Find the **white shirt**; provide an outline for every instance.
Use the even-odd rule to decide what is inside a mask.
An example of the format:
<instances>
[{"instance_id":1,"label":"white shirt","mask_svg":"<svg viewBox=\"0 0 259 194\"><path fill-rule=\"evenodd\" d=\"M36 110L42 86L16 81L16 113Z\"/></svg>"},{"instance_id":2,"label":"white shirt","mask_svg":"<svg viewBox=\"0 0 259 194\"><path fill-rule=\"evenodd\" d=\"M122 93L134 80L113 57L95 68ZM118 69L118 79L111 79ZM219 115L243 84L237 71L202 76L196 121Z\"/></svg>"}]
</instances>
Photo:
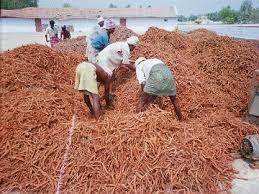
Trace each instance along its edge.
<instances>
[{"instance_id":1,"label":"white shirt","mask_svg":"<svg viewBox=\"0 0 259 194\"><path fill-rule=\"evenodd\" d=\"M165 63L160 60L155 58L151 59L148 59L144 61L143 61L136 66L136 72L137 78L140 84L145 81L147 81L148 78L151 70L154 65L160 64L164 64Z\"/></svg>"},{"instance_id":2,"label":"white shirt","mask_svg":"<svg viewBox=\"0 0 259 194\"><path fill-rule=\"evenodd\" d=\"M50 38L55 37L56 34L58 34L58 30L55 26L53 30L50 26L46 28L46 30L45 35L49 35Z\"/></svg>"},{"instance_id":3,"label":"white shirt","mask_svg":"<svg viewBox=\"0 0 259 194\"><path fill-rule=\"evenodd\" d=\"M104 48L98 55L98 60L97 64L101 67L102 67L104 71L108 73L110 75L112 75L114 69L115 69L121 64L130 64L129 60L130 50L129 46L128 46L127 42L116 42L114 43L113 43Z\"/></svg>"}]
</instances>

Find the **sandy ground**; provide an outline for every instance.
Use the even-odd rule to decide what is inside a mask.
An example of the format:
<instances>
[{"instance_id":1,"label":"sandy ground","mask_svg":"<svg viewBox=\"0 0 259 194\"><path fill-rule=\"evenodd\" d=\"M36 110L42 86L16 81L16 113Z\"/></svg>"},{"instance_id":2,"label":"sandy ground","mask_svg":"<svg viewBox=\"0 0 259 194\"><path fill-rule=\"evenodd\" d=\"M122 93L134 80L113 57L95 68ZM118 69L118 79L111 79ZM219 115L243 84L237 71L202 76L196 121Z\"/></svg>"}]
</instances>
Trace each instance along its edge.
<instances>
[{"instance_id":1,"label":"sandy ground","mask_svg":"<svg viewBox=\"0 0 259 194\"><path fill-rule=\"evenodd\" d=\"M15 48L23 45L36 43L50 46L50 44L46 42L45 38L44 33L35 33L37 32L31 33L22 33L18 32L6 33L0 32L0 38L1 42L0 47L0 52L1 52ZM71 34L72 38L80 36L88 35L86 33L82 32L75 32Z\"/></svg>"},{"instance_id":2,"label":"sandy ground","mask_svg":"<svg viewBox=\"0 0 259 194\"><path fill-rule=\"evenodd\" d=\"M238 173L232 183L233 186L231 192L234 194L254 194L259 193L259 170L255 170L251 169L247 163L240 159L238 159L233 162L233 167ZM24 45L28 44L37 43L50 46L48 45L50 44L45 41L44 33L0 33L1 45L0 51L2 52L11 49ZM86 33L82 32L75 32L71 34L72 38L74 37L87 35Z\"/></svg>"}]
</instances>

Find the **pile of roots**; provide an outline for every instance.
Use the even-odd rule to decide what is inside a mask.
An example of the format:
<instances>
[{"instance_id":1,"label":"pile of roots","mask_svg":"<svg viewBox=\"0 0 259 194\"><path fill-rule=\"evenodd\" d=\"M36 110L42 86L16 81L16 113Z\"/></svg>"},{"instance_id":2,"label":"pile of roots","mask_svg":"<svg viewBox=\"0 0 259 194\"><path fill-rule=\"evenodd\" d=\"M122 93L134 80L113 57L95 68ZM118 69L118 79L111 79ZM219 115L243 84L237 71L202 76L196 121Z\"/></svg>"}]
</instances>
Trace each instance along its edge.
<instances>
[{"instance_id":1,"label":"pile of roots","mask_svg":"<svg viewBox=\"0 0 259 194\"><path fill-rule=\"evenodd\" d=\"M120 41L127 41L125 40L131 36L137 36L137 34L131 30L127 28L122 26L119 26L115 28L115 32L111 34L110 41L112 43Z\"/></svg>"},{"instance_id":2,"label":"pile of roots","mask_svg":"<svg viewBox=\"0 0 259 194\"><path fill-rule=\"evenodd\" d=\"M140 37L140 44L132 54L132 60L142 56L149 58L155 57L161 59L170 67L177 83L177 93L185 121L179 122L176 117L169 100L166 96L157 100L162 103L152 103L144 113L135 113L139 87L134 72L120 68L116 73L116 80L113 86L114 110L104 110L104 114L98 123L90 116L81 96L73 88L74 72L77 64L83 60L82 55L65 55L40 45L31 45L1 54L1 99L2 103L1 112L0 150L0 192L11 191L36 192L54 192L59 188L61 192L72 193L92 192L97 193L124 193L129 192L142 193L165 192L194 193L214 193L225 190L229 190L231 181L233 177L232 160L230 153L238 151L241 140L245 135L259 133L259 129L254 126L241 122L239 117L246 106L248 98L248 89L253 70L259 68L259 50L254 44L238 41L203 30L186 33L170 32L155 28L151 28L145 34ZM77 124L73 134L67 162L64 168L61 187L58 182L67 141L69 124L74 113L77 118Z\"/></svg>"},{"instance_id":3,"label":"pile of roots","mask_svg":"<svg viewBox=\"0 0 259 194\"><path fill-rule=\"evenodd\" d=\"M64 53L68 53L73 54L77 53L81 54L85 56L86 52L86 36L80 36L78 37L64 40L56 45L54 48L56 50Z\"/></svg>"}]
</instances>

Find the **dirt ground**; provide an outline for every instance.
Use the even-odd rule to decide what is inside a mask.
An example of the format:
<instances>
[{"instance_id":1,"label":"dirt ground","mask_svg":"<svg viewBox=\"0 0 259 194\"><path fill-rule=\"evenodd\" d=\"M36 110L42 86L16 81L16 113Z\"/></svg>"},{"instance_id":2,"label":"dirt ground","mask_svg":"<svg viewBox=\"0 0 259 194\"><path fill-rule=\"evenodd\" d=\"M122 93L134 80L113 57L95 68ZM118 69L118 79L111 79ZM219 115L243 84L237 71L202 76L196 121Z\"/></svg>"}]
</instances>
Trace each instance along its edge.
<instances>
[{"instance_id":1,"label":"dirt ground","mask_svg":"<svg viewBox=\"0 0 259 194\"><path fill-rule=\"evenodd\" d=\"M0 38L1 42L0 47L0 52L3 52L23 45L37 43L50 46L50 44L45 41L45 38L44 33L40 32L29 33L23 32L25 33L16 32L18 33L6 33L0 32ZM74 32L71 34L72 38L74 38L80 36L88 35L86 33L82 32Z\"/></svg>"}]
</instances>

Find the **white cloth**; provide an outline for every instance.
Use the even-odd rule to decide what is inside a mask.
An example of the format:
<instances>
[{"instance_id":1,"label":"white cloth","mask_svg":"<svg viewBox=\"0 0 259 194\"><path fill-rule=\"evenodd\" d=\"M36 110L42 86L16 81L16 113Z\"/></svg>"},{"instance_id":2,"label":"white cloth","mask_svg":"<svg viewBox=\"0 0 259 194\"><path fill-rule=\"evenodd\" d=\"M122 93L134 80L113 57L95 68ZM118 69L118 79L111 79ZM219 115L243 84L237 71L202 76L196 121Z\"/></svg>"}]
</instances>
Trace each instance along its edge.
<instances>
[{"instance_id":1,"label":"white cloth","mask_svg":"<svg viewBox=\"0 0 259 194\"><path fill-rule=\"evenodd\" d=\"M46 28L45 35L49 35L50 38L55 37L56 34L58 34L58 30L55 26L53 30L50 26Z\"/></svg>"},{"instance_id":2,"label":"white cloth","mask_svg":"<svg viewBox=\"0 0 259 194\"><path fill-rule=\"evenodd\" d=\"M140 84L145 81L147 81L147 80L149 77L150 72L153 66L159 64L163 64L165 63L160 60L155 58L151 59L148 59L144 61L143 61L136 65L136 73L138 81Z\"/></svg>"},{"instance_id":3,"label":"white cloth","mask_svg":"<svg viewBox=\"0 0 259 194\"><path fill-rule=\"evenodd\" d=\"M98 55L97 59L97 63L104 71L110 75L114 74L113 73L113 70L117 68L120 64L130 64L129 60L130 50L128 44L125 42L116 42L109 45L101 51Z\"/></svg>"},{"instance_id":4,"label":"white cloth","mask_svg":"<svg viewBox=\"0 0 259 194\"><path fill-rule=\"evenodd\" d=\"M87 35L87 45L86 52L88 59L88 61L92 63L96 63L96 57L99 52L98 50L94 49L91 45L92 40L96 37L98 33L102 32L104 29L98 25L94 27L91 31L89 35L88 37Z\"/></svg>"},{"instance_id":5,"label":"white cloth","mask_svg":"<svg viewBox=\"0 0 259 194\"><path fill-rule=\"evenodd\" d=\"M104 22L104 18L102 16L98 18L97 19L97 24L102 23L100 22Z\"/></svg>"},{"instance_id":6,"label":"white cloth","mask_svg":"<svg viewBox=\"0 0 259 194\"><path fill-rule=\"evenodd\" d=\"M115 28L116 26L115 22L113 20L109 19L107 19L106 21L105 19L104 28L108 30L111 29Z\"/></svg>"},{"instance_id":7,"label":"white cloth","mask_svg":"<svg viewBox=\"0 0 259 194\"><path fill-rule=\"evenodd\" d=\"M137 36L132 36L127 39L127 43L130 45L136 46L139 42L139 40Z\"/></svg>"}]
</instances>

